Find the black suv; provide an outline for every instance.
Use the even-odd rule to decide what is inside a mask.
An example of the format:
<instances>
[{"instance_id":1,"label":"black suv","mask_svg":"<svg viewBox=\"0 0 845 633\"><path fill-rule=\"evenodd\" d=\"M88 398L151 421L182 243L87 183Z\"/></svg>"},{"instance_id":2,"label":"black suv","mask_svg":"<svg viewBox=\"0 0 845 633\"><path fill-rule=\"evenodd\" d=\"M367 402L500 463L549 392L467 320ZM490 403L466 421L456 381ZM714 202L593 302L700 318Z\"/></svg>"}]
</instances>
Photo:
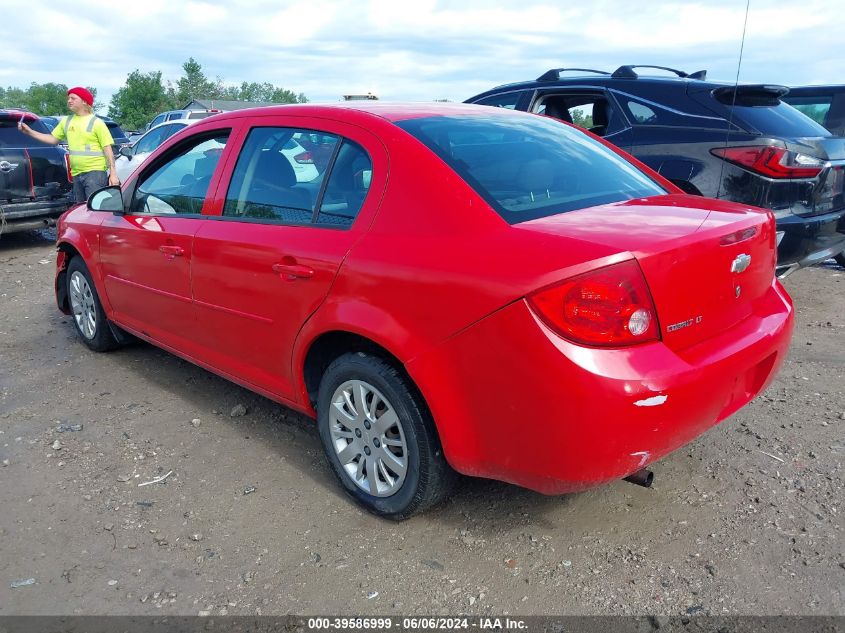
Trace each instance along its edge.
<instances>
[{"instance_id":1,"label":"black suv","mask_svg":"<svg viewBox=\"0 0 845 633\"><path fill-rule=\"evenodd\" d=\"M517 109L551 116L583 127L625 150L688 193L732 200L773 210L778 226L778 274L782 276L840 254L845 248L845 193L845 139L837 137L780 99L790 91L785 86L725 84L705 81L705 70L689 74L662 66L622 66L612 73L587 69L551 69L535 80L499 86L466 101L470 103ZM642 76L638 68L663 70L675 76Z\"/></svg>"},{"instance_id":2,"label":"black suv","mask_svg":"<svg viewBox=\"0 0 845 633\"><path fill-rule=\"evenodd\" d=\"M72 188L67 151L62 148L41 143L20 132L17 127L19 121L23 120L35 131L49 133L47 127L33 114L20 110L0 109L0 234L4 233L42 228L54 225L56 220L70 205Z\"/></svg>"}]
</instances>

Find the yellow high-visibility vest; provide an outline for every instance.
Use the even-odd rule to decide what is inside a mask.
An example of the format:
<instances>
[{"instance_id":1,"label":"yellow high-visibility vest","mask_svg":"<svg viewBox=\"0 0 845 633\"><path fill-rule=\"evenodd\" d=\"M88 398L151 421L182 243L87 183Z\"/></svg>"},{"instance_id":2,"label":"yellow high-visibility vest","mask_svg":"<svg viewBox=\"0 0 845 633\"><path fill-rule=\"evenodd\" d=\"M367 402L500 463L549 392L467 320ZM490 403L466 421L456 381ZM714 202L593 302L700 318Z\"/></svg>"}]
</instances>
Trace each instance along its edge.
<instances>
[{"instance_id":1,"label":"yellow high-visibility vest","mask_svg":"<svg viewBox=\"0 0 845 633\"><path fill-rule=\"evenodd\" d=\"M72 176L91 171L105 171L108 165L104 152L104 148L115 143L104 121L92 114L85 116L68 115L62 118L51 134L59 139L67 141Z\"/></svg>"}]
</instances>

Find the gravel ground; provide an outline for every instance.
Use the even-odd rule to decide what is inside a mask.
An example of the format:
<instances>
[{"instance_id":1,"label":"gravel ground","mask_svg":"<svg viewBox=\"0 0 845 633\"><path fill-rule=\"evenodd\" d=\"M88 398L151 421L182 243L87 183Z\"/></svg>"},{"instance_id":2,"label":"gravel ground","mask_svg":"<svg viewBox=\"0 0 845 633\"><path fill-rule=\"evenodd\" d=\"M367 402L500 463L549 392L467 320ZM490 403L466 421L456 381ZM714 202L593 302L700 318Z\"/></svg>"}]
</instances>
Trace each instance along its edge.
<instances>
[{"instance_id":1,"label":"gravel ground","mask_svg":"<svg viewBox=\"0 0 845 633\"><path fill-rule=\"evenodd\" d=\"M845 442L845 273L833 263L796 273L785 283L797 306L797 326L790 356L776 381L763 396L700 438L654 465L656 480L651 490L620 482L578 495L546 497L498 482L465 479L445 506L400 524L376 519L347 501L324 461L312 421L147 344L137 344L106 355L91 353L77 341L69 319L57 311L51 291L55 252L49 234L3 235L0 254L0 615L21 614L473 614L713 614L845 614L842 501ZM139 485L167 475L163 482ZM35 580L12 589L13 582Z\"/></svg>"}]
</instances>

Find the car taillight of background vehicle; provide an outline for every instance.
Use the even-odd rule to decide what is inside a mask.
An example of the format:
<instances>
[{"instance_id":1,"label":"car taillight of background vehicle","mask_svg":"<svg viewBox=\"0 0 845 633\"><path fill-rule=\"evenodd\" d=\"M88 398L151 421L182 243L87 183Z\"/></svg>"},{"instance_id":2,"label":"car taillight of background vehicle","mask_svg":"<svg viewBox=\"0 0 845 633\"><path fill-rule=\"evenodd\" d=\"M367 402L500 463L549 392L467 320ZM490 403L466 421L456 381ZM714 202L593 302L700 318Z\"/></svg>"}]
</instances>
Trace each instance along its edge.
<instances>
[{"instance_id":1,"label":"car taillight of background vehicle","mask_svg":"<svg viewBox=\"0 0 845 633\"><path fill-rule=\"evenodd\" d=\"M66 166L67 176L68 182L72 182L73 181L72 176L70 162L68 153L65 153L65 157L64 155Z\"/></svg>"},{"instance_id":2,"label":"car taillight of background vehicle","mask_svg":"<svg viewBox=\"0 0 845 633\"><path fill-rule=\"evenodd\" d=\"M616 347L635 345L658 340L659 332L655 308L643 274L636 261L630 260L577 276L551 287L540 290L528 297L529 304L547 325L562 336L574 342L591 346Z\"/></svg>"},{"instance_id":3,"label":"car taillight of background vehicle","mask_svg":"<svg viewBox=\"0 0 845 633\"><path fill-rule=\"evenodd\" d=\"M824 166L824 161L811 156L787 150L783 148L770 146L746 146L711 149L712 154L729 162L739 165L764 176L777 179L814 178L821 172Z\"/></svg>"},{"instance_id":4,"label":"car taillight of background vehicle","mask_svg":"<svg viewBox=\"0 0 845 633\"><path fill-rule=\"evenodd\" d=\"M307 151L293 156L295 161L300 164L314 164L313 156L311 152Z\"/></svg>"}]
</instances>

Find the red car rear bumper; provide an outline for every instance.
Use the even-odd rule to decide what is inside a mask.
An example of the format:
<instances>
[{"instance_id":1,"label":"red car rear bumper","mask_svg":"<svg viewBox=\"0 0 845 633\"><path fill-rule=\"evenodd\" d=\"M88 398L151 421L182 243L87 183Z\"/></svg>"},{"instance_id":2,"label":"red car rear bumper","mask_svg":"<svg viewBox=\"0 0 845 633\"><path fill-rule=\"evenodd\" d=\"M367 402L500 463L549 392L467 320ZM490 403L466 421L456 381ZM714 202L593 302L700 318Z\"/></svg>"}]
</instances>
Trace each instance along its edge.
<instances>
[{"instance_id":1,"label":"red car rear bumper","mask_svg":"<svg viewBox=\"0 0 845 633\"><path fill-rule=\"evenodd\" d=\"M622 349L593 349L572 344L551 331L534 316L525 301L517 301L407 364L407 369L422 390L434 415L448 462L461 473L510 482L548 495L582 490L626 476L687 443L752 400L771 382L786 356L794 323L791 299L778 282L755 306L753 315L730 330L677 353L661 342Z\"/></svg>"}]
</instances>

